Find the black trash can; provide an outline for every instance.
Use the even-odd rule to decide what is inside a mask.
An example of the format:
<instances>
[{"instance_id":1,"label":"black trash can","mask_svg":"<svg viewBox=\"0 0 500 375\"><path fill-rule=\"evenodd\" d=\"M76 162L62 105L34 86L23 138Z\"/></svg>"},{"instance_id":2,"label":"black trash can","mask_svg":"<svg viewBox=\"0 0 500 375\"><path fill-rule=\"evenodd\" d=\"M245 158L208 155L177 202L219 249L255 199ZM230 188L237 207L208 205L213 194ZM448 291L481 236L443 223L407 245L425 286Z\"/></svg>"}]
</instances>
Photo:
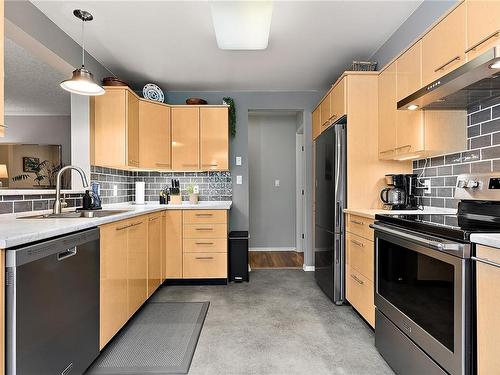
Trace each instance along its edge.
<instances>
[{"instance_id":1,"label":"black trash can","mask_svg":"<svg viewBox=\"0 0 500 375\"><path fill-rule=\"evenodd\" d=\"M249 282L248 261L248 242L249 238L248 231L233 231L229 233L229 256L228 254L229 260L228 264L229 266L229 281L240 282L245 281Z\"/></svg>"}]
</instances>

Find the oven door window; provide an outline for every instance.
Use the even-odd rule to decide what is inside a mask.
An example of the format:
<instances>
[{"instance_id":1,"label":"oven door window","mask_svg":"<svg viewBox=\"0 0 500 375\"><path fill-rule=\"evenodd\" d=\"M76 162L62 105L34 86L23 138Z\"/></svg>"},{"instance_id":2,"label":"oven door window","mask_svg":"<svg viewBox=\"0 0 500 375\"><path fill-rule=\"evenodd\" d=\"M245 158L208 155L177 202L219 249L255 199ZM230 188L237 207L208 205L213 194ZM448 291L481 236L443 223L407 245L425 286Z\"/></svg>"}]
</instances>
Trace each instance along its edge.
<instances>
[{"instance_id":1,"label":"oven door window","mask_svg":"<svg viewBox=\"0 0 500 375\"><path fill-rule=\"evenodd\" d=\"M454 266L450 264L384 240L379 238L378 255L378 293L446 347L453 352L454 344Z\"/></svg>"}]
</instances>

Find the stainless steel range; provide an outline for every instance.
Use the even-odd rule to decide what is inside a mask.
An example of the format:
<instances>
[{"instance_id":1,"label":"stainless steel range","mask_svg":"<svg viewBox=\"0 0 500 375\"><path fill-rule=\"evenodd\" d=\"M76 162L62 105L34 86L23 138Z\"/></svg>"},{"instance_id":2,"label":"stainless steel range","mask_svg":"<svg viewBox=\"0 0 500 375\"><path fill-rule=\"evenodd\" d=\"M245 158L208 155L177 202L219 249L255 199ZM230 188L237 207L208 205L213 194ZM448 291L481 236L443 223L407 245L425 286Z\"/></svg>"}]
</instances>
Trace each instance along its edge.
<instances>
[{"instance_id":1,"label":"stainless steel range","mask_svg":"<svg viewBox=\"0 0 500 375\"><path fill-rule=\"evenodd\" d=\"M470 234L480 232L500 232L500 173L476 175L462 175L458 177L455 198L460 199L457 215L377 215L373 227L375 231L376 271L375 299L376 311L376 347L397 374L470 374L473 370L472 346L473 286L472 278L473 268L471 257L476 249L470 241Z\"/></svg>"}]
</instances>

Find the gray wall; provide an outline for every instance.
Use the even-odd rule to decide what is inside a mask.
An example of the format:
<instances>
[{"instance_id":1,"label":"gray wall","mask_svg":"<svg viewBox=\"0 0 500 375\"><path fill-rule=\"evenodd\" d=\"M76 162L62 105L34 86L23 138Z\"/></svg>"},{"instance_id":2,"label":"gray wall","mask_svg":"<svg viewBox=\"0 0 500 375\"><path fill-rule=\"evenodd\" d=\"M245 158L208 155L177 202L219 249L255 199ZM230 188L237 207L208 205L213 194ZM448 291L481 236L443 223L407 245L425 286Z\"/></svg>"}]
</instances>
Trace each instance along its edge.
<instances>
[{"instance_id":1,"label":"gray wall","mask_svg":"<svg viewBox=\"0 0 500 375\"><path fill-rule=\"evenodd\" d=\"M5 116L5 124L9 127L5 134L5 137L0 139L0 143L16 143L62 145L62 160L64 164L70 164L71 158L71 116Z\"/></svg>"},{"instance_id":2,"label":"gray wall","mask_svg":"<svg viewBox=\"0 0 500 375\"><path fill-rule=\"evenodd\" d=\"M200 97L205 99L211 104L220 104L223 97L230 96L235 100L237 115L237 135L231 139L230 150L230 164L233 186L233 205L230 216L230 230L249 230L249 222L248 149L248 110L289 110L304 111L304 115L306 147L306 165L312 165L312 151L311 114L312 110L322 97L324 92L315 91L297 92L259 92L230 91L226 92L166 92L167 103L176 104L184 104L187 97ZM307 228L306 235L305 264L310 266L314 265L312 253L312 168L307 171L306 186ZM242 156L242 166L235 166L235 155ZM242 175L244 184L236 185L236 175Z\"/></svg>"},{"instance_id":3,"label":"gray wall","mask_svg":"<svg viewBox=\"0 0 500 375\"><path fill-rule=\"evenodd\" d=\"M295 159L297 118L297 114L283 114L266 112L260 113L249 114L248 130L249 174L249 199L250 247L279 248L296 248L296 167ZM280 187L274 186L277 178L280 182Z\"/></svg>"},{"instance_id":4,"label":"gray wall","mask_svg":"<svg viewBox=\"0 0 500 375\"><path fill-rule=\"evenodd\" d=\"M378 62L379 69L383 68L385 65L413 42L438 19L459 1L453 0L425 0L413 13L377 51L371 56L370 60Z\"/></svg>"}]
</instances>

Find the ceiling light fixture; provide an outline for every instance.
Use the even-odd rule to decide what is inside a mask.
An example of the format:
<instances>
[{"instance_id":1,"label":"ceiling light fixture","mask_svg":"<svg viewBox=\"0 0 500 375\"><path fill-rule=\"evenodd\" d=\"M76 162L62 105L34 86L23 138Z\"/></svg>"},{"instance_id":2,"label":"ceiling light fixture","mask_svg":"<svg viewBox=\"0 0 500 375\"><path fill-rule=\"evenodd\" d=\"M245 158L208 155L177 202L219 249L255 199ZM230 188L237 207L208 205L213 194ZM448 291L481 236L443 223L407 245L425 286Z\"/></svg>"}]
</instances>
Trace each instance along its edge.
<instances>
[{"instance_id":1,"label":"ceiling light fixture","mask_svg":"<svg viewBox=\"0 0 500 375\"><path fill-rule=\"evenodd\" d=\"M412 104L408 106L407 109L410 110L415 110L419 108L419 106L414 104Z\"/></svg>"},{"instance_id":2,"label":"ceiling light fixture","mask_svg":"<svg viewBox=\"0 0 500 375\"><path fill-rule=\"evenodd\" d=\"M84 28L85 21L86 22L94 20L92 14L84 10L77 9L73 11L74 16L82 21L82 64L81 68L75 69L72 74L72 78L64 81L60 83L61 88L72 93L89 96L103 95L105 91L95 80L91 72L85 68L85 51Z\"/></svg>"},{"instance_id":3,"label":"ceiling light fixture","mask_svg":"<svg viewBox=\"0 0 500 375\"><path fill-rule=\"evenodd\" d=\"M500 60L498 60L496 61L490 65L489 66L490 69L500 69Z\"/></svg>"},{"instance_id":4,"label":"ceiling light fixture","mask_svg":"<svg viewBox=\"0 0 500 375\"><path fill-rule=\"evenodd\" d=\"M268 44L272 14L272 1L233 1L229 2L221 1L210 2L212 18L218 47L224 50L262 50L267 48Z\"/></svg>"}]
</instances>

